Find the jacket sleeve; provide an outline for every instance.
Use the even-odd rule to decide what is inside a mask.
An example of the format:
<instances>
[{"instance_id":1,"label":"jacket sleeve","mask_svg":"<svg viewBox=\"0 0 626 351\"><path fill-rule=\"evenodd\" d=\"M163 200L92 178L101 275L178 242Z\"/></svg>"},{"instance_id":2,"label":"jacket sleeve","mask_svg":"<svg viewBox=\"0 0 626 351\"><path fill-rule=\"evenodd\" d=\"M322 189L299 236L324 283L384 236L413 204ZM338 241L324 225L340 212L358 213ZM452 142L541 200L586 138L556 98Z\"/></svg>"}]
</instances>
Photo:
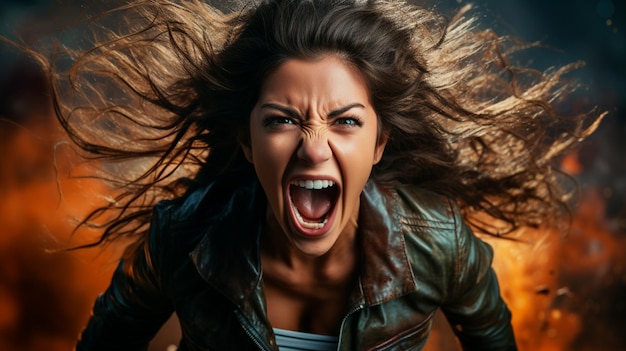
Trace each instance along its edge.
<instances>
[{"instance_id":1,"label":"jacket sleeve","mask_svg":"<svg viewBox=\"0 0 626 351\"><path fill-rule=\"evenodd\" d=\"M149 342L171 315L173 311L170 300L164 291L159 269L156 267L166 245L158 242L168 236L166 214L155 211L150 228L148 238L136 248L133 255L127 259L122 259L114 273L112 280L105 292L99 295L95 302L92 315L75 348L78 351L116 350L125 351L147 350Z\"/></svg>"},{"instance_id":2,"label":"jacket sleeve","mask_svg":"<svg viewBox=\"0 0 626 351\"><path fill-rule=\"evenodd\" d=\"M455 210L456 244L456 255L450 255L455 258L452 263L454 272L451 284L452 288L447 297L442 309L461 343L463 350L468 351L478 350L483 351L489 350L508 351L517 350L511 323L511 314L501 296L496 275L492 267L493 250L489 245L476 237L464 222L457 208L453 206Z\"/></svg>"}]
</instances>

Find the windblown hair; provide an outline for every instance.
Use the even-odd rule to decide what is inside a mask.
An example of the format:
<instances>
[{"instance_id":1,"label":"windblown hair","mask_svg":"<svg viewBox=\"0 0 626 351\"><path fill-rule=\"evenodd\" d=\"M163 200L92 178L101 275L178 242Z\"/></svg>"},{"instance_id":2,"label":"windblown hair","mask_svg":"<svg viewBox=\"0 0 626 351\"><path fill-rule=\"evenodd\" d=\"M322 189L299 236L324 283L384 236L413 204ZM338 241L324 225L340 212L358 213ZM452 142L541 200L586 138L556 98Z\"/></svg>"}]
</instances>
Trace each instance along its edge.
<instances>
[{"instance_id":1,"label":"windblown hair","mask_svg":"<svg viewBox=\"0 0 626 351\"><path fill-rule=\"evenodd\" d=\"M108 161L109 178L120 188L110 205L99 209L84 221L88 223L107 213L116 214L100 224L106 228L98 244L131 235L143 235L150 219L152 206L160 199L179 197L208 182L226 178L225 186L235 188L240 180L254 177L254 169L244 158L240 144L248 141L249 116L264 78L288 58L314 59L334 54L360 71L366 80L382 133L390 136L381 162L375 166L371 177L384 184L415 184L456 198L473 227L489 234L500 235L524 226L539 226L548 219L559 218L567 208L571 188L562 183L569 178L558 170L558 159L594 130L603 115L595 113L565 115L558 112L558 104L577 87L562 76L578 67L578 63L542 72L510 64L513 53L527 45L480 28L466 7L450 20L436 13L398 0L272 0L248 3L226 12L196 0L152 0L136 2L110 12L111 16L122 13L125 20L119 31L99 29L95 47L77 56L68 72L61 72L52 65L54 103L61 122L73 141L90 157ZM118 161L137 161L120 163L127 168L110 168Z\"/></svg>"}]
</instances>

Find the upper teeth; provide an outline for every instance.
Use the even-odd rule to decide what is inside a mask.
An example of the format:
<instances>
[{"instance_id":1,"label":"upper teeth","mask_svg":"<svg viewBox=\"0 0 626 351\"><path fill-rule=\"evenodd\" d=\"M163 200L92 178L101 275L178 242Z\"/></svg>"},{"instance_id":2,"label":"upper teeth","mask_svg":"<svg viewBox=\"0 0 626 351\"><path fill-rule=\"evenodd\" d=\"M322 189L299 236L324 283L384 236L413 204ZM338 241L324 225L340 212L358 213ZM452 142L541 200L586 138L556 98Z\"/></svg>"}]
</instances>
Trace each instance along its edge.
<instances>
[{"instance_id":1,"label":"upper teeth","mask_svg":"<svg viewBox=\"0 0 626 351\"><path fill-rule=\"evenodd\" d=\"M334 182L330 180L298 180L300 181L295 181L293 184L300 187L307 189L322 189L334 186Z\"/></svg>"}]
</instances>

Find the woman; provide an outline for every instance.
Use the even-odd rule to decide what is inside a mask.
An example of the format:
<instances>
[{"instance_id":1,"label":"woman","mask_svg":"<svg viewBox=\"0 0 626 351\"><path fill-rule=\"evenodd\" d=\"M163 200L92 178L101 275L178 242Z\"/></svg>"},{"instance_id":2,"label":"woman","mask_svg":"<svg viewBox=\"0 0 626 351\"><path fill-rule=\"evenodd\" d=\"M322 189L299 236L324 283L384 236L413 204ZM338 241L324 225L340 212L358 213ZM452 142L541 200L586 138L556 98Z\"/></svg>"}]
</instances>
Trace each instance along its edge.
<instances>
[{"instance_id":1,"label":"woman","mask_svg":"<svg viewBox=\"0 0 626 351\"><path fill-rule=\"evenodd\" d=\"M76 96L63 96L65 86L55 81L55 103L62 123L75 142L93 157L153 160L139 176L110 169L124 190L110 206L93 213L86 223L110 211L119 211L106 224L100 244L135 235L108 288L97 300L92 317L77 344L77 350L142 350L173 312L177 312L183 335L178 350L276 350L295 341L301 349L382 350L419 350L425 345L435 311L440 307L466 350L516 350L509 312L501 297L491 263L492 249L473 235L466 222L484 233L500 235L525 225L536 225L566 209L567 193L552 162L593 129L593 118L559 116L553 104L570 89L560 78L571 66L543 74L515 68L508 63L506 42L460 15L449 23L435 13L395 0L271 0L226 13L196 1L171 2L166 0L135 3L124 8L128 31L112 34L75 61L69 76Z\"/></svg>"}]
</instances>

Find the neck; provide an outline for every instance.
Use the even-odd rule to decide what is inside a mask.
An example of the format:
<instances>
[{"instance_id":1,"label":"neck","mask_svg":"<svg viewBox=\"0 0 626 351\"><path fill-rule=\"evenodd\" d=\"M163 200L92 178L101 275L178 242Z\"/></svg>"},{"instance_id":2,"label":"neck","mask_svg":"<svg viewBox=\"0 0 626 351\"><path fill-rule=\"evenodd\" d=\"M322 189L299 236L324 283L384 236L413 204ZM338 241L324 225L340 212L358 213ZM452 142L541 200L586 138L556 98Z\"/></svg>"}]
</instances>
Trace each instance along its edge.
<instances>
[{"instance_id":1,"label":"neck","mask_svg":"<svg viewBox=\"0 0 626 351\"><path fill-rule=\"evenodd\" d=\"M263 280L268 317L272 325L284 329L305 331L321 334L334 335L338 333L342 319L347 310L350 293L354 288L358 271L357 236L356 215L351 219L331 248L323 255L314 257L305 255L292 244L275 219L274 215L270 212L267 219L262 238L261 251L261 259L263 267Z\"/></svg>"},{"instance_id":2,"label":"neck","mask_svg":"<svg viewBox=\"0 0 626 351\"><path fill-rule=\"evenodd\" d=\"M305 275L312 279L320 279L327 283L331 281L345 282L347 276L352 276L357 265L357 229L358 205L348 223L330 250L321 256L309 256L302 253L290 242L268 206L268 211L261 241L261 255L264 266L264 271L268 268L274 271L290 272L294 274Z\"/></svg>"}]
</instances>

